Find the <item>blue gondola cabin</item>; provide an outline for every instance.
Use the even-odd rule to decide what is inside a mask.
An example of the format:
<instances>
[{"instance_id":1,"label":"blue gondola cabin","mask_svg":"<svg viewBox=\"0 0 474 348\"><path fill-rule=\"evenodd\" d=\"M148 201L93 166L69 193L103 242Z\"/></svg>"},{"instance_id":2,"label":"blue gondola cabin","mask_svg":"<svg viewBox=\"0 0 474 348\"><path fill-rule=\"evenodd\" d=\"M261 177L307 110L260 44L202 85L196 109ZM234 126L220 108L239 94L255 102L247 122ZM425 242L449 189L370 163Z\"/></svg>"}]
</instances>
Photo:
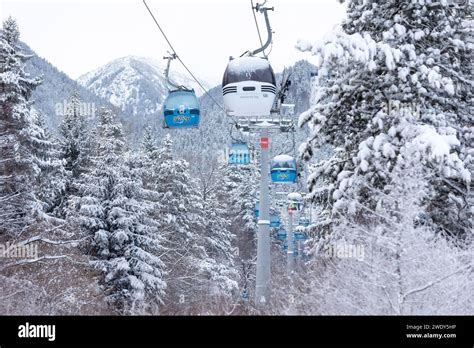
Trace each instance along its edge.
<instances>
[{"instance_id":1,"label":"blue gondola cabin","mask_svg":"<svg viewBox=\"0 0 474 348\"><path fill-rule=\"evenodd\" d=\"M273 158L271 165L271 176L272 182L279 183L295 183L297 178L297 168L295 159L293 157L286 155L280 155Z\"/></svg>"},{"instance_id":2,"label":"blue gondola cabin","mask_svg":"<svg viewBox=\"0 0 474 348\"><path fill-rule=\"evenodd\" d=\"M164 103L163 110L165 128L179 128L198 127L200 120L200 109L199 102L193 90L181 89L170 91L170 92Z\"/></svg>"},{"instance_id":3,"label":"blue gondola cabin","mask_svg":"<svg viewBox=\"0 0 474 348\"><path fill-rule=\"evenodd\" d=\"M279 228L280 226L280 217L276 215L271 215L270 218L270 227L275 228Z\"/></svg>"},{"instance_id":4,"label":"blue gondola cabin","mask_svg":"<svg viewBox=\"0 0 474 348\"><path fill-rule=\"evenodd\" d=\"M307 218L302 217L302 218L299 219L299 225L306 227L309 226L310 222L311 221Z\"/></svg>"},{"instance_id":5,"label":"blue gondola cabin","mask_svg":"<svg viewBox=\"0 0 474 348\"><path fill-rule=\"evenodd\" d=\"M286 240L287 236L287 232L285 230L281 229L279 231L278 229L276 236L277 240L281 240L280 241Z\"/></svg>"}]
</instances>

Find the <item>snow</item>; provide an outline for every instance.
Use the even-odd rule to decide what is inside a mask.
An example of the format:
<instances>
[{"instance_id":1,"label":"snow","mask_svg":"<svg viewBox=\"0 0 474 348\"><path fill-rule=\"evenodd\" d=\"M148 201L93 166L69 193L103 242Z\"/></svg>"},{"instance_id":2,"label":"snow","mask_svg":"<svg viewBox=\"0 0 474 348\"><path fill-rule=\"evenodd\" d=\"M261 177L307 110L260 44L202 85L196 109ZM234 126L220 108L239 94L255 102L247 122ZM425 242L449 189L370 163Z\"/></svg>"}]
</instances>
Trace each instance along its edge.
<instances>
[{"instance_id":1,"label":"snow","mask_svg":"<svg viewBox=\"0 0 474 348\"><path fill-rule=\"evenodd\" d=\"M267 69L270 67L268 60L258 57L241 57L233 59L229 62L227 70L240 74L251 71Z\"/></svg>"},{"instance_id":2,"label":"snow","mask_svg":"<svg viewBox=\"0 0 474 348\"><path fill-rule=\"evenodd\" d=\"M395 152L394 148L390 143L386 142L383 146L383 150L382 152L384 156L384 157L389 158L394 158L395 156Z\"/></svg>"},{"instance_id":3,"label":"snow","mask_svg":"<svg viewBox=\"0 0 474 348\"><path fill-rule=\"evenodd\" d=\"M425 34L423 30L418 30L413 33L413 38L417 41L419 40L425 36Z\"/></svg>"},{"instance_id":4,"label":"snow","mask_svg":"<svg viewBox=\"0 0 474 348\"><path fill-rule=\"evenodd\" d=\"M394 26L395 31L396 31L399 36L404 36L406 33L406 28L404 26L397 23Z\"/></svg>"},{"instance_id":5,"label":"snow","mask_svg":"<svg viewBox=\"0 0 474 348\"><path fill-rule=\"evenodd\" d=\"M382 47L385 57L385 63L388 69L391 70L395 69L395 60L392 51L391 47L387 44L383 44Z\"/></svg>"},{"instance_id":6,"label":"snow","mask_svg":"<svg viewBox=\"0 0 474 348\"><path fill-rule=\"evenodd\" d=\"M289 193L287 197L288 197L288 200L294 201L299 202L297 201L302 201L302 195L300 193L296 192L291 192L293 193Z\"/></svg>"},{"instance_id":7,"label":"snow","mask_svg":"<svg viewBox=\"0 0 474 348\"><path fill-rule=\"evenodd\" d=\"M430 69L427 77L430 84L435 87L438 88L440 88L441 84L441 75L434 69Z\"/></svg>"},{"instance_id":8,"label":"snow","mask_svg":"<svg viewBox=\"0 0 474 348\"><path fill-rule=\"evenodd\" d=\"M446 92L450 95L454 95L455 94L455 90L453 85L452 83L448 83L444 85L444 88Z\"/></svg>"},{"instance_id":9,"label":"snow","mask_svg":"<svg viewBox=\"0 0 474 348\"><path fill-rule=\"evenodd\" d=\"M372 71L376 69L376 65L375 61L371 60L368 64L368 68L371 72Z\"/></svg>"},{"instance_id":10,"label":"snow","mask_svg":"<svg viewBox=\"0 0 474 348\"><path fill-rule=\"evenodd\" d=\"M311 51L313 46L309 41L302 39L298 39L296 46L297 49L303 52L307 51Z\"/></svg>"},{"instance_id":11,"label":"snow","mask_svg":"<svg viewBox=\"0 0 474 348\"><path fill-rule=\"evenodd\" d=\"M366 143L361 143L359 147L358 158L362 159L366 159L370 157L371 153L370 149L367 147Z\"/></svg>"},{"instance_id":12,"label":"snow","mask_svg":"<svg viewBox=\"0 0 474 348\"><path fill-rule=\"evenodd\" d=\"M386 134L380 134L376 136L374 140L373 145L374 150L379 151L380 148L384 142L385 142L387 137Z\"/></svg>"},{"instance_id":13,"label":"snow","mask_svg":"<svg viewBox=\"0 0 474 348\"><path fill-rule=\"evenodd\" d=\"M431 158L440 159L450 154L452 147L460 144L456 136L452 134L446 135L442 135L438 133L434 127L428 126L420 126L420 134L415 138L413 142L420 147L423 151L428 151Z\"/></svg>"},{"instance_id":14,"label":"snow","mask_svg":"<svg viewBox=\"0 0 474 348\"><path fill-rule=\"evenodd\" d=\"M279 162L289 162L294 161L294 159L293 157L288 155L282 154L283 155L278 155L274 157L274 161Z\"/></svg>"},{"instance_id":15,"label":"snow","mask_svg":"<svg viewBox=\"0 0 474 348\"><path fill-rule=\"evenodd\" d=\"M398 69L398 76L402 81L406 81L407 79L408 74L410 73L410 69L407 67L403 67Z\"/></svg>"}]
</instances>

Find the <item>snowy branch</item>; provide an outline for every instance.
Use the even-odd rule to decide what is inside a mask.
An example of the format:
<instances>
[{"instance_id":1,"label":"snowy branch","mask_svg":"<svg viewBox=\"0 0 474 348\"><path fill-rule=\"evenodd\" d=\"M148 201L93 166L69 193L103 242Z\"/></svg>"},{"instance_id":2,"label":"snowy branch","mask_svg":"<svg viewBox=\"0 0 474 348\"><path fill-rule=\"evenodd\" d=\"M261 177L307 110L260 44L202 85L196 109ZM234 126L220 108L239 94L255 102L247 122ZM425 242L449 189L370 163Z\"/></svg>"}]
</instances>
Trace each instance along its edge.
<instances>
[{"instance_id":1,"label":"snowy branch","mask_svg":"<svg viewBox=\"0 0 474 348\"><path fill-rule=\"evenodd\" d=\"M457 270L451 273L436 280L430 282L423 286L409 291L402 295L401 300L402 304L403 303L405 299L409 296L419 292L421 292L445 280L456 274L472 268L472 265L467 265L467 266Z\"/></svg>"},{"instance_id":2,"label":"snowy branch","mask_svg":"<svg viewBox=\"0 0 474 348\"><path fill-rule=\"evenodd\" d=\"M87 239L85 238L75 240L61 241L57 241L42 237L43 236L38 235L21 242L20 245L25 245L33 242L40 241L50 244L57 245L61 245L74 243L78 243L83 241Z\"/></svg>"},{"instance_id":3,"label":"snowy branch","mask_svg":"<svg viewBox=\"0 0 474 348\"><path fill-rule=\"evenodd\" d=\"M8 264L4 266L0 269L0 271L3 271L8 268L15 266L19 266L27 264L31 264L45 260L52 260L61 259L65 258L70 259L69 256L65 255L55 256L50 256L46 255L48 256L44 256L34 259L29 259L23 260Z\"/></svg>"}]
</instances>

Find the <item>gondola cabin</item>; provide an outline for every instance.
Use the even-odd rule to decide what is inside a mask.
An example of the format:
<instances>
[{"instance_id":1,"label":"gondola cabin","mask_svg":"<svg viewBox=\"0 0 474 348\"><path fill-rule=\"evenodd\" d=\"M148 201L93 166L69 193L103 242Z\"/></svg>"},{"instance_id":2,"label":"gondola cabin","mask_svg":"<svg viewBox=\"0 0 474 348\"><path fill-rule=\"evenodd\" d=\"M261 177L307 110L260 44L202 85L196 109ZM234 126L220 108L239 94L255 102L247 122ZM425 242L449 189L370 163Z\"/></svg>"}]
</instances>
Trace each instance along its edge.
<instances>
[{"instance_id":1,"label":"gondola cabin","mask_svg":"<svg viewBox=\"0 0 474 348\"><path fill-rule=\"evenodd\" d=\"M293 239L296 241L302 241L307 240L307 237L305 233L301 231L295 231L293 235Z\"/></svg>"},{"instance_id":2,"label":"gondola cabin","mask_svg":"<svg viewBox=\"0 0 474 348\"><path fill-rule=\"evenodd\" d=\"M296 210L301 210L303 206L303 198L301 194L297 192L291 192L293 193L289 193L287 197L288 199L288 209L291 210L295 211Z\"/></svg>"},{"instance_id":3,"label":"gondola cabin","mask_svg":"<svg viewBox=\"0 0 474 348\"><path fill-rule=\"evenodd\" d=\"M270 215L270 227L275 228L279 228L280 226L280 217L276 215Z\"/></svg>"},{"instance_id":4,"label":"gondola cabin","mask_svg":"<svg viewBox=\"0 0 474 348\"><path fill-rule=\"evenodd\" d=\"M278 229L276 236L277 240L281 240L280 241L286 240L287 236L287 232L285 230L281 229L279 231Z\"/></svg>"},{"instance_id":5,"label":"gondola cabin","mask_svg":"<svg viewBox=\"0 0 474 348\"><path fill-rule=\"evenodd\" d=\"M244 117L269 117L276 95L276 84L275 75L272 68L267 59L253 56L248 56L232 59L229 62L223 77L222 88L224 104L226 111L229 116Z\"/></svg>"},{"instance_id":6,"label":"gondola cabin","mask_svg":"<svg viewBox=\"0 0 474 348\"><path fill-rule=\"evenodd\" d=\"M163 109L164 119L164 124L166 128L181 128L198 127L200 120L200 108L198 99L193 90L179 89L178 90L170 91L164 103Z\"/></svg>"},{"instance_id":7,"label":"gondola cabin","mask_svg":"<svg viewBox=\"0 0 474 348\"><path fill-rule=\"evenodd\" d=\"M249 164L250 162L250 152L248 147L247 144L243 143L234 143L229 147L228 154L228 163L234 165L242 165Z\"/></svg>"},{"instance_id":8,"label":"gondola cabin","mask_svg":"<svg viewBox=\"0 0 474 348\"><path fill-rule=\"evenodd\" d=\"M310 222L310 220L308 218L302 217L299 220L299 225L306 227L309 226Z\"/></svg>"},{"instance_id":9,"label":"gondola cabin","mask_svg":"<svg viewBox=\"0 0 474 348\"><path fill-rule=\"evenodd\" d=\"M296 161L293 157L286 155L280 155L273 158L271 165L271 176L272 182L277 183L295 183L297 178L297 168Z\"/></svg>"}]
</instances>

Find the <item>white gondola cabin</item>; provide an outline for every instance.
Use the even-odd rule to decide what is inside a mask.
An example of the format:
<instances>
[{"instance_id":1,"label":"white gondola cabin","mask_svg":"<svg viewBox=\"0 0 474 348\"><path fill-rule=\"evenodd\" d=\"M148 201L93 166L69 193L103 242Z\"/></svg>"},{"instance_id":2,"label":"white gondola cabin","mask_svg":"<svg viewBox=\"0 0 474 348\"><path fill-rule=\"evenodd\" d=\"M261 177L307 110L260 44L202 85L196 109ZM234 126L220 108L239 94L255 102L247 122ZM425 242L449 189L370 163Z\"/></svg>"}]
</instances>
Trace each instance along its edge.
<instances>
[{"instance_id":1,"label":"white gondola cabin","mask_svg":"<svg viewBox=\"0 0 474 348\"><path fill-rule=\"evenodd\" d=\"M249 56L231 59L224 74L222 85L224 103L226 111L230 116L243 117L269 117L276 95L276 84L275 75L272 68L267 59L254 56Z\"/></svg>"}]
</instances>

